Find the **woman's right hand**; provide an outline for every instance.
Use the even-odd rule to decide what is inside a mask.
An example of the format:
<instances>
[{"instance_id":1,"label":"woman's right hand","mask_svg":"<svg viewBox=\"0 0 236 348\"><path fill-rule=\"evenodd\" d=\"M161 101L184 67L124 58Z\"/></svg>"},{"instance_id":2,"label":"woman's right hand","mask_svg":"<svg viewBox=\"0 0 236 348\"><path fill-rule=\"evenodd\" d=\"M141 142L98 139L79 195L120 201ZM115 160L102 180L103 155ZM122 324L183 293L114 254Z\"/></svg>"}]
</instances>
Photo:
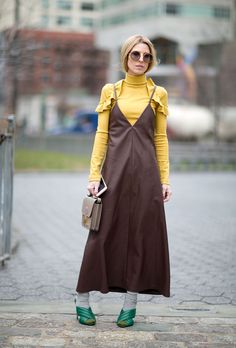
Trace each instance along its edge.
<instances>
[{"instance_id":1,"label":"woman's right hand","mask_svg":"<svg viewBox=\"0 0 236 348\"><path fill-rule=\"evenodd\" d=\"M95 197L98 192L98 190L100 182L98 181L92 181L88 184L87 188L90 194L94 197Z\"/></svg>"}]
</instances>

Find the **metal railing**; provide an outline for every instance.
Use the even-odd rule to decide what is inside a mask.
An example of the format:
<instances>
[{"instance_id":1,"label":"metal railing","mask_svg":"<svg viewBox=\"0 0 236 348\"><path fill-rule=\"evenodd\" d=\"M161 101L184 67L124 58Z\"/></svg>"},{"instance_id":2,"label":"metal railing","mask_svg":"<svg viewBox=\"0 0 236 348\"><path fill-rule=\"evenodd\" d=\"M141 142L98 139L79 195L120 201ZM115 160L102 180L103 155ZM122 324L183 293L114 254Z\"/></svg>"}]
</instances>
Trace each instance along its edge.
<instances>
[{"instance_id":1,"label":"metal railing","mask_svg":"<svg viewBox=\"0 0 236 348\"><path fill-rule=\"evenodd\" d=\"M12 115L2 119L0 116L0 262L4 265L4 261L10 258L11 250L11 228L12 212L13 190L13 183L14 161L14 139L15 117Z\"/></svg>"},{"instance_id":2,"label":"metal railing","mask_svg":"<svg viewBox=\"0 0 236 348\"><path fill-rule=\"evenodd\" d=\"M223 170L234 171L236 170L236 143L216 142L205 142L200 143L196 142L170 142L170 163L171 171L219 171Z\"/></svg>"},{"instance_id":3,"label":"metal railing","mask_svg":"<svg viewBox=\"0 0 236 348\"><path fill-rule=\"evenodd\" d=\"M223 141L217 142L212 139L197 141L177 141L169 140L170 165L171 171L219 171L223 170L232 171L236 171L236 142L225 142ZM16 136L16 147L19 149L28 149L38 151L49 151L58 152L66 154L73 154L90 158L92 150L94 138L94 134L64 135L57 136L53 135L19 135Z\"/></svg>"}]
</instances>

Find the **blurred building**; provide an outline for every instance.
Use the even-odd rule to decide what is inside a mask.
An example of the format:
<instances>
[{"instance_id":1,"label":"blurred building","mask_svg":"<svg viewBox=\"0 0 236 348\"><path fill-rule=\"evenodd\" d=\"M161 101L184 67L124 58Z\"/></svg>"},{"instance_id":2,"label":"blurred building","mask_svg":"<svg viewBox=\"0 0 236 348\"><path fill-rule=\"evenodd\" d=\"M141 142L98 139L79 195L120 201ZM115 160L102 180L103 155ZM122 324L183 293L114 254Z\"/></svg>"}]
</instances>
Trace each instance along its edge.
<instances>
[{"instance_id":1,"label":"blurred building","mask_svg":"<svg viewBox=\"0 0 236 348\"><path fill-rule=\"evenodd\" d=\"M215 115L215 133L222 119L225 119L228 112L230 121L227 126L227 131L231 138L236 136L236 101L235 97L236 83L236 62L235 58L236 51L235 36L236 0L144 0L101 0L99 9L100 15L97 25L96 36L96 42L99 47L109 49L111 53L111 59L109 73L109 83L123 77L120 66L119 59L120 48L125 39L134 34L141 34L149 37L155 45L160 64L149 73L157 85L163 85L169 92L170 102L174 105L187 102L193 105L200 104L204 115L207 107Z\"/></svg>"},{"instance_id":2,"label":"blurred building","mask_svg":"<svg viewBox=\"0 0 236 348\"><path fill-rule=\"evenodd\" d=\"M1 79L0 88L0 111L6 113L17 113L17 124L27 124L27 128L33 132L49 128L59 122L67 115L72 115L77 108L87 108L94 109L97 95L106 81L109 57L108 51L96 48L94 42L93 25L95 18L96 1L64 0L45 0L41 1L29 0L0 1L0 72Z\"/></svg>"},{"instance_id":3,"label":"blurred building","mask_svg":"<svg viewBox=\"0 0 236 348\"><path fill-rule=\"evenodd\" d=\"M107 78L106 74L109 60L109 55L107 51L95 48L94 43L94 37L92 33L59 32L24 29L19 29L15 34L13 42L11 42L11 30L7 30L2 34L5 42L4 87L4 101L5 109L9 112L14 104L17 111L18 123L27 121L28 125L36 122L37 126L30 127L32 130L48 128L48 118L51 117L50 126L55 125L59 120L63 103L64 111L67 112L68 99L74 99L73 104L78 107L86 108L84 100L88 96L97 95L102 87L105 83ZM53 116L49 116L49 108L51 115L53 112ZM34 120L30 117L34 114Z\"/></svg>"},{"instance_id":4,"label":"blurred building","mask_svg":"<svg viewBox=\"0 0 236 348\"><path fill-rule=\"evenodd\" d=\"M98 0L88 0L90 1L82 0L1 0L0 5L0 31L13 27L17 21L19 26L23 28L33 28L57 31L72 31L87 32L92 30L98 14L96 8Z\"/></svg>"},{"instance_id":5,"label":"blurred building","mask_svg":"<svg viewBox=\"0 0 236 348\"><path fill-rule=\"evenodd\" d=\"M201 104L218 112L220 106L232 106L231 114L235 114L236 62L234 58L236 53L235 40L235 0L134 0L1 0L0 5L0 79L5 82L0 83L0 104L7 100L8 106L18 103L19 119L24 119L24 115L35 114L36 104L39 111L37 116L44 128L48 119L55 120L67 110L68 98L73 99L70 103L82 107L94 108L101 86L106 82L113 82L123 77L120 67L119 58L120 47L127 37L139 33L148 36L156 47L160 64L149 73L157 84L162 85L168 89L170 99L178 101L182 99L194 104ZM228 109L222 108L224 115Z\"/></svg>"},{"instance_id":6,"label":"blurred building","mask_svg":"<svg viewBox=\"0 0 236 348\"><path fill-rule=\"evenodd\" d=\"M158 57L161 63L157 69L152 71L152 75L173 75L176 70L176 60L179 55L182 55L187 63L193 63L199 54L202 62L204 59L204 65L214 66L217 62L219 44L234 39L235 7L234 0L192 0L188 1L180 0L146 0L145 2L141 0L131 1L133 0L102 0L100 3L100 19L97 26L96 37L97 44L101 47L109 49L112 53L112 58L110 70L110 80L112 81L117 79L119 73L115 67L119 66L119 56L118 51L123 41L129 36L140 33L150 38L154 43L157 49Z\"/></svg>"},{"instance_id":7,"label":"blurred building","mask_svg":"<svg viewBox=\"0 0 236 348\"><path fill-rule=\"evenodd\" d=\"M12 84L12 80L17 64L18 84L18 92L20 95L46 92L47 90L56 91L72 89L84 89L84 91L92 94L96 94L104 83L106 79L106 72L108 61L108 52L103 50L96 49L94 45L94 36L90 33L59 32L22 29L17 31L17 38L14 43L14 47L6 51L5 75L6 85L10 87ZM6 31L4 34L6 45L11 39L11 31ZM96 81L90 78L95 75Z\"/></svg>"}]
</instances>

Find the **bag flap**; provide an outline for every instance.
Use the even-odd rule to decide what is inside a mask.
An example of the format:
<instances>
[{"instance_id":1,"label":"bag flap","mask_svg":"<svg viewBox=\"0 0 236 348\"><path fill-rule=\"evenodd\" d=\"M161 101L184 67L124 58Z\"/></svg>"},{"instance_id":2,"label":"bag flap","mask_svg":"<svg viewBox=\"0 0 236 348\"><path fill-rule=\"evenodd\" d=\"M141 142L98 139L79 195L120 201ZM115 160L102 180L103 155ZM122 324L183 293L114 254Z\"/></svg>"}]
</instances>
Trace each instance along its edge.
<instances>
[{"instance_id":1,"label":"bag flap","mask_svg":"<svg viewBox=\"0 0 236 348\"><path fill-rule=\"evenodd\" d=\"M96 204L96 202L100 203L101 201L101 199L97 198L90 197L86 197L83 199L82 210L82 214L87 215L85 216L91 217L94 204Z\"/></svg>"}]
</instances>

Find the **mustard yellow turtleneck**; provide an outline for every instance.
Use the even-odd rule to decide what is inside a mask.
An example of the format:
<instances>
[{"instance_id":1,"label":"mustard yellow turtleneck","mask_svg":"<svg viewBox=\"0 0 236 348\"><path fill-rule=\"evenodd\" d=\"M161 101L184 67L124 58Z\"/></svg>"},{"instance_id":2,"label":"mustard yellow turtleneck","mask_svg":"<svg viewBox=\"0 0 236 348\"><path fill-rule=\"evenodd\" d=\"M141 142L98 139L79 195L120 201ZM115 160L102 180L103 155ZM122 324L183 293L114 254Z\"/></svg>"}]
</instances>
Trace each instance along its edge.
<instances>
[{"instance_id":1,"label":"mustard yellow turtleneck","mask_svg":"<svg viewBox=\"0 0 236 348\"><path fill-rule=\"evenodd\" d=\"M119 81L115 84L119 106L120 109L132 126L134 124L147 106L154 87L154 82L149 78L147 80L145 75L135 76L127 74L124 80ZM98 125L95 137L90 167L89 181L99 181L102 164L106 154L109 134L109 118L110 112L115 103L114 90L114 84L108 84L103 87L99 104L96 109L98 112ZM154 141L156 152L158 167L162 184L169 184L169 168L168 141L166 132L167 122L166 117L168 113L167 98L167 93L165 89L159 86L158 85L151 101L151 106L155 114L155 126Z\"/></svg>"}]
</instances>

